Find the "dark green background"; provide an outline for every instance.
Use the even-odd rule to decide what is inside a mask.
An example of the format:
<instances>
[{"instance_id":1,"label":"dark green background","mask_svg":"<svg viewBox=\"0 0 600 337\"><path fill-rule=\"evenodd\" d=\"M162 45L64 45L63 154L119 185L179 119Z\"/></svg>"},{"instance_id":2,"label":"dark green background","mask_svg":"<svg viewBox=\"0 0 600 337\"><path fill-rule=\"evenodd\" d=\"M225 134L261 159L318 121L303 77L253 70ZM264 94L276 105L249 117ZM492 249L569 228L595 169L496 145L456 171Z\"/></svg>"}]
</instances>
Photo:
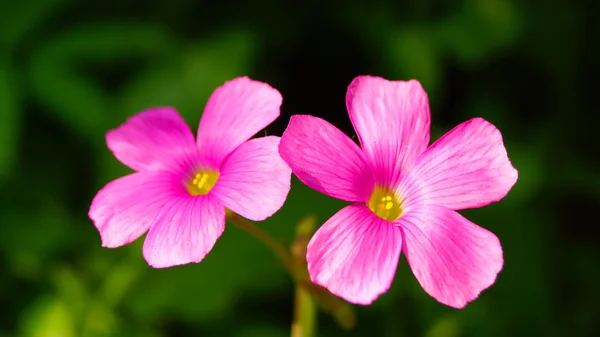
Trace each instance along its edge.
<instances>
[{"instance_id":1,"label":"dark green background","mask_svg":"<svg viewBox=\"0 0 600 337\"><path fill-rule=\"evenodd\" d=\"M345 108L345 91L353 76L371 73L391 79L419 79L429 94L433 115L432 140L470 117L480 116L496 124L503 133L510 159L519 171L519 181L504 200L486 208L461 212L498 235L505 251L505 266L494 286L461 311L445 307L423 293L402 257L392 289L370 307L357 307L358 325L346 333L328 315L319 315L319 336L485 337L508 336L595 336L599 329L598 212L600 188L596 114L598 70L598 2L491 0L423 1L246 1L8 0L0 4L0 328L0 337L103 336L212 336L288 336L292 309L293 284L267 249L236 227L229 226L210 254L201 264L158 270L150 269L142 258L141 240L119 249L102 249L98 233L86 215L92 197L105 183L129 172L105 147L104 133L143 109L159 105L175 106L195 129L209 93L225 81L244 74L269 83L283 93L282 117L264 132L280 136L292 114L305 113L323 117L354 136ZM284 209L259 226L289 244L296 224L305 214L315 214L322 223L344 204L309 190L296 181Z\"/></svg>"}]
</instances>

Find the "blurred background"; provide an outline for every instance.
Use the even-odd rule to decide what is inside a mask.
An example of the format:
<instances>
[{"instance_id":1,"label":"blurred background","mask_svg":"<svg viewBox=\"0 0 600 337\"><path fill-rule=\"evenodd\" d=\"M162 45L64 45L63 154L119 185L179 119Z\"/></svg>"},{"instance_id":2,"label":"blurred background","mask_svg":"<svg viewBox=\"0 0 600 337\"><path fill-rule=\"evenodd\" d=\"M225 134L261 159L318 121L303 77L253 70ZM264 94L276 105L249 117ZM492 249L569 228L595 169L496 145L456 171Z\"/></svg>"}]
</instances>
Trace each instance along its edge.
<instances>
[{"instance_id":1,"label":"blurred background","mask_svg":"<svg viewBox=\"0 0 600 337\"><path fill-rule=\"evenodd\" d=\"M392 289L369 307L355 307L358 323L350 332L339 327L329 315L319 315L319 336L415 336L438 337L479 336L597 336L600 331L599 225L597 215L600 193L595 91L598 75L598 2L493 0L413 1L320 1L286 2L271 0L238 1L8 0L0 3L0 199L0 336L30 337L120 336L129 337L221 336L264 337L288 336L292 314L294 285L271 252L239 228L230 225L203 263L159 270L148 267L141 254L142 239L120 249L102 249L99 234L86 215L93 196L105 183L130 172L109 153L103 134L148 107L169 105L177 108L195 129L207 98L216 87L241 74L269 83L283 93L282 117L263 132L280 136L292 114L305 113L323 117L355 137L345 109L345 90L356 75L371 74L393 79L419 79L429 94L432 112L432 141L465 119L481 116L501 129L510 158L520 174L518 183L504 200L491 206L461 213L499 236L505 252L505 266L495 285L461 311L443 306L423 292L402 257ZM287 203L280 212L259 226L289 244L303 215L313 214L321 224L345 204L311 191L295 180Z\"/></svg>"}]
</instances>

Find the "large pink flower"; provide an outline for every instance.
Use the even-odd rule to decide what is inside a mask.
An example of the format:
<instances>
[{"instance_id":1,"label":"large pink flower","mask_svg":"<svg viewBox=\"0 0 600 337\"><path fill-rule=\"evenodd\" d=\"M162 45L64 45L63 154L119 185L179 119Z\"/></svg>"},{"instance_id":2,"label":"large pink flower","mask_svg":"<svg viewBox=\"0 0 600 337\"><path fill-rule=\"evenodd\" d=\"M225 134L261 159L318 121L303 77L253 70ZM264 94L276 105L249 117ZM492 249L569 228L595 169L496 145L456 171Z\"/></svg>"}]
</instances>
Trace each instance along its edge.
<instances>
[{"instance_id":1,"label":"large pink flower","mask_svg":"<svg viewBox=\"0 0 600 337\"><path fill-rule=\"evenodd\" d=\"M278 117L282 98L279 92L266 84L241 76L216 89L208 101L201 119L196 141L190 128L174 109L167 107L149 109L134 116L118 128L107 133L107 145L120 161L137 172L111 182L98 192L91 205L89 215L100 233L103 247L116 247L128 244L149 230L143 246L144 257L151 266L159 268L201 261L212 248L225 228L225 207L251 220L263 220L276 212L283 204L290 189L291 171L278 154L279 137L273 136L247 140Z\"/></svg>"},{"instance_id":2,"label":"large pink flower","mask_svg":"<svg viewBox=\"0 0 600 337\"><path fill-rule=\"evenodd\" d=\"M279 146L280 154L303 183L320 192L352 203L330 218L315 234L308 245L307 262L312 281L327 288L333 293L353 303L367 305L389 289L402 251L405 255L414 274L426 292L442 303L460 309L494 283L503 265L502 248L496 235L462 217L456 210L479 207L501 200L516 182L518 174L509 161L500 132L491 124L480 118L474 118L455 127L429 147L430 112L427 95L418 81L388 81L380 77L359 76L350 84L346 98L350 118L360 141L361 147L328 122L315 117L303 115L293 116Z\"/></svg>"}]
</instances>

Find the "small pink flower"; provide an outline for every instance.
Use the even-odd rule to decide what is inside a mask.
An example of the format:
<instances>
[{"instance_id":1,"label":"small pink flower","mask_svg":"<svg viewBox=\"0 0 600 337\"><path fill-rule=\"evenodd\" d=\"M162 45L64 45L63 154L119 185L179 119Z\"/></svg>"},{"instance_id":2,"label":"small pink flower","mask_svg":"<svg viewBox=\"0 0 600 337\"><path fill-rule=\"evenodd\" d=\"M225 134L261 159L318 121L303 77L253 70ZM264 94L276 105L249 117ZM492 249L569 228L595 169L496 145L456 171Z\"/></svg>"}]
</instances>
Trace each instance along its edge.
<instances>
[{"instance_id":1,"label":"small pink flower","mask_svg":"<svg viewBox=\"0 0 600 337\"><path fill-rule=\"evenodd\" d=\"M212 248L225 228L225 207L251 220L264 220L282 207L290 188L291 171L278 155L279 137L271 136L247 140L278 117L282 98L279 92L266 84L241 76L216 89L208 101L201 119L196 140L187 124L173 108L165 107L149 109L134 116L118 128L107 133L107 145L117 158L136 172L111 182L98 192L91 205L89 216L99 231L103 247L117 247L130 243L149 230L143 248L144 257L151 266L161 268L201 261Z\"/></svg>"},{"instance_id":2,"label":"small pink flower","mask_svg":"<svg viewBox=\"0 0 600 337\"><path fill-rule=\"evenodd\" d=\"M302 182L321 193L353 203L338 212L317 231L309 243L306 254L311 280L352 303L367 305L389 289L396 270L401 251L405 254L412 271L426 292L442 303L460 309L494 283L503 265L502 247L495 235L462 217L456 210L481 207L502 199L516 182L518 174L509 161L500 132L491 124L480 118L474 118L455 127L429 147L430 110L426 93L418 81L388 81L380 77L359 76L350 84L346 98L350 118L360 141L361 147L328 122L315 117L303 115L293 116L279 146L280 154Z\"/></svg>"}]
</instances>

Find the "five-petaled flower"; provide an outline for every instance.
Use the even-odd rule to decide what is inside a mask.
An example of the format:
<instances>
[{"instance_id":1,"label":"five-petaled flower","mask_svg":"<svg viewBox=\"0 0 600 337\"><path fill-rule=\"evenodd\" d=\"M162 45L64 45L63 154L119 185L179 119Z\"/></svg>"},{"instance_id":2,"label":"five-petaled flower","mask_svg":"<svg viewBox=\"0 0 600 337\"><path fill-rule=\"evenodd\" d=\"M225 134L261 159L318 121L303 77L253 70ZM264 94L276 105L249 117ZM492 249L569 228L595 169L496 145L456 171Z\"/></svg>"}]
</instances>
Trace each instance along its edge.
<instances>
[{"instance_id":1,"label":"five-petaled flower","mask_svg":"<svg viewBox=\"0 0 600 337\"><path fill-rule=\"evenodd\" d=\"M151 266L159 268L201 261L212 248L225 228L225 207L251 220L264 220L282 207L290 188L291 171L278 154L279 137L270 136L248 140L256 133L270 124L278 117L282 98L279 92L266 84L241 76L216 89L208 101L199 124L197 140L185 122L173 108L165 107L149 109L134 116L118 128L107 133L106 138L108 147L120 161L137 172L111 182L98 192L91 205L89 215L100 233L103 247L117 247L130 243L148 231L143 248L143 255Z\"/></svg>"},{"instance_id":2,"label":"five-petaled flower","mask_svg":"<svg viewBox=\"0 0 600 337\"><path fill-rule=\"evenodd\" d=\"M328 122L312 116L300 115L292 117L279 145L280 154L303 183L316 190L332 197L352 202L329 219L314 235L307 248L308 269L312 281L325 287L334 294L356 304L370 304L390 287L402 251L414 274L425 291L443 304L461 309L482 291L492 285L503 266L502 248L496 235L462 217L456 210L481 207L502 199L516 182L518 174L509 161L500 132L490 123L480 118L471 119L455 127L429 147L430 110L426 93L418 81L389 81L379 77L359 76L349 86L346 99L349 116L360 141L361 147Z\"/></svg>"}]
</instances>

